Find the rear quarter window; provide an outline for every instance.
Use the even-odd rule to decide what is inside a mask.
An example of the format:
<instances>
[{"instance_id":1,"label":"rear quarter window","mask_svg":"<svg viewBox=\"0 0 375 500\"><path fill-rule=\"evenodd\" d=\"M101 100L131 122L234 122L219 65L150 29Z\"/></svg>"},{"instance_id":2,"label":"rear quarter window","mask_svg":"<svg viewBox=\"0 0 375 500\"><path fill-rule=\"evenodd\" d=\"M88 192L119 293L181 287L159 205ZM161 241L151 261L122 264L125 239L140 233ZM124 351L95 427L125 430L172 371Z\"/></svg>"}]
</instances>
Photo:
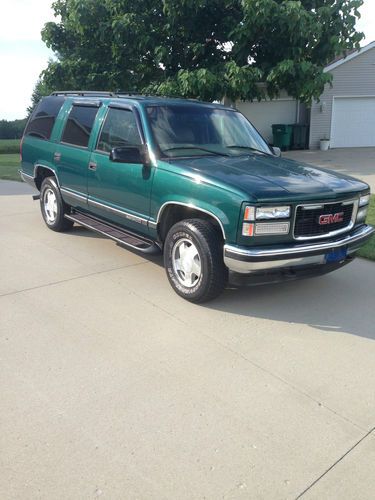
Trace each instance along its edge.
<instances>
[{"instance_id":1,"label":"rear quarter window","mask_svg":"<svg viewBox=\"0 0 375 500\"><path fill-rule=\"evenodd\" d=\"M46 97L41 100L33 112L26 127L24 134L26 136L33 136L45 140L49 140L55 123L56 118L65 100L63 97L56 96L49 96L51 97Z\"/></svg>"}]
</instances>

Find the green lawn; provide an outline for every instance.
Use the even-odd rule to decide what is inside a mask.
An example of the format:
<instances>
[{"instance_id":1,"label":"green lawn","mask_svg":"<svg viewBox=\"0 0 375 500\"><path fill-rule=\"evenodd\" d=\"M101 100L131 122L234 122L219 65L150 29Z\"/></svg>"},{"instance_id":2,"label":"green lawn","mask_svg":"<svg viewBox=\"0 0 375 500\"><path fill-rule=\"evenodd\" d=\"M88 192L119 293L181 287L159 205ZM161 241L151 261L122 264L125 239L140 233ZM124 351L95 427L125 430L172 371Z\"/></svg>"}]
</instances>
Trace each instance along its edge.
<instances>
[{"instance_id":1,"label":"green lawn","mask_svg":"<svg viewBox=\"0 0 375 500\"><path fill-rule=\"evenodd\" d=\"M0 139L0 154L12 154L19 153L20 147L20 140L18 139Z\"/></svg>"},{"instance_id":2,"label":"green lawn","mask_svg":"<svg viewBox=\"0 0 375 500\"><path fill-rule=\"evenodd\" d=\"M21 181L20 174L19 176L18 170L20 167L20 158L19 154L0 154L0 179L8 180Z\"/></svg>"},{"instance_id":3,"label":"green lawn","mask_svg":"<svg viewBox=\"0 0 375 500\"><path fill-rule=\"evenodd\" d=\"M375 234L366 245L362 247L358 254L362 257L375 261ZM375 195L371 196L370 206L367 218L367 223L375 226Z\"/></svg>"}]
</instances>

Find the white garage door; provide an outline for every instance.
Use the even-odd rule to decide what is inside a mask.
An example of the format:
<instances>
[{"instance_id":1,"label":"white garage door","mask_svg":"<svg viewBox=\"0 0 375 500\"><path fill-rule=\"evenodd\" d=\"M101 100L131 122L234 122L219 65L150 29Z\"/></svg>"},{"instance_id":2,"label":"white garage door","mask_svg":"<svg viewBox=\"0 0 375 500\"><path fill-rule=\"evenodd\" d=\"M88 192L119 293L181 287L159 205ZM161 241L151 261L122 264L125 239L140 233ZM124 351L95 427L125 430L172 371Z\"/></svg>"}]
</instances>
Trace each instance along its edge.
<instances>
[{"instance_id":1,"label":"white garage door","mask_svg":"<svg viewBox=\"0 0 375 500\"><path fill-rule=\"evenodd\" d=\"M346 147L368 147L375 146L375 97L361 97L341 98L335 97L333 103L332 119L331 138L331 147L337 148Z\"/></svg>"},{"instance_id":2,"label":"white garage door","mask_svg":"<svg viewBox=\"0 0 375 500\"><path fill-rule=\"evenodd\" d=\"M272 142L272 124L292 124L296 122L297 105L297 101L293 99L282 99L278 100L253 102L237 102L236 105L237 109L248 118L268 142Z\"/></svg>"}]
</instances>

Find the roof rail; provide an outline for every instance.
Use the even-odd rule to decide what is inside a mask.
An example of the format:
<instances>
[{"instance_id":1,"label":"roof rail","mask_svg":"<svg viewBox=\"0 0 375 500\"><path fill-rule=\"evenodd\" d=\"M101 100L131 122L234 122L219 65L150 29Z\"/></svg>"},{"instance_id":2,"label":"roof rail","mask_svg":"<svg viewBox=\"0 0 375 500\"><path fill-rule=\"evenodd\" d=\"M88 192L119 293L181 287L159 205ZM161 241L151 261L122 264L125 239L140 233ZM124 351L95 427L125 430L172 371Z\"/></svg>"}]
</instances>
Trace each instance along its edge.
<instances>
[{"instance_id":1,"label":"roof rail","mask_svg":"<svg viewBox=\"0 0 375 500\"><path fill-rule=\"evenodd\" d=\"M116 90L115 95L120 96L144 96L142 97L149 95L136 91L118 90Z\"/></svg>"},{"instance_id":2,"label":"roof rail","mask_svg":"<svg viewBox=\"0 0 375 500\"><path fill-rule=\"evenodd\" d=\"M116 95L115 93L107 91L88 91L74 90L72 91L56 91L51 93L51 96L70 96L83 97L87 96L92 97L115 97Z\"/></svg>"}]
</instances>

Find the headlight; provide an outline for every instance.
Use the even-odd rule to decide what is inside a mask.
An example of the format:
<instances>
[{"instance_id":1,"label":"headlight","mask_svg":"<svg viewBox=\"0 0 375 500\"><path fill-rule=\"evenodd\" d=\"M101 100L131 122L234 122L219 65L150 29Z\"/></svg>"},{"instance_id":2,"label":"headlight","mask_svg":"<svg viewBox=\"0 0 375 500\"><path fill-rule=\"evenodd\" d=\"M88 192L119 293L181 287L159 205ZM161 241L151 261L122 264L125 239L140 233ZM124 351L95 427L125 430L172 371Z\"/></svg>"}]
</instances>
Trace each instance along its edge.
<instances>
[{"instance_id":1,"label":"headlight","mask_svg":"<svg viewBox=\"0 0 375 500\"><path fill-rule=\"evenodd\" d=\"M290 206L276 206L274 207L257 207L256 210L256 219L270 219L289 218L291 210L290 211Z\"/></svg>"},{"instance_id":2,"label":"headlight","mask_svg":"<svg viewBox=\"0 0 375 500\"><path fill-rule=\"evenodd\" d=\"M365 205L369 204L370 198L370 194L366 194L368 195L361 196L359 200L359 207L365 206Z\"/></svg>"}]
</instances>

